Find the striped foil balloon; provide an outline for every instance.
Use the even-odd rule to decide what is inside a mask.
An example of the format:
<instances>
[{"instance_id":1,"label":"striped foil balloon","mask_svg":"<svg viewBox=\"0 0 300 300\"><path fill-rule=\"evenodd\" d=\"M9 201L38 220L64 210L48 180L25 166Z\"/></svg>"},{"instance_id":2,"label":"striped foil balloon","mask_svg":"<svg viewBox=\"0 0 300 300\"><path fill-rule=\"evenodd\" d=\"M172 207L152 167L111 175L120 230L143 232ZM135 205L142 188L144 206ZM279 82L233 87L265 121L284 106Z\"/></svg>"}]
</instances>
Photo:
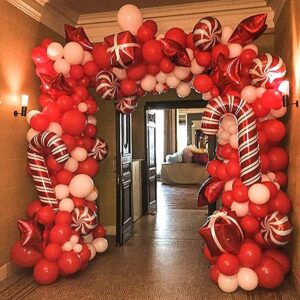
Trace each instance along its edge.
<instances>
[{"instance_id":1,"label":"striped foil balloon","mask_svg":"<svg viewBox=\"0 0 300 300\"><path fill-rule=\"evenodd\" d=\"M259 152L258 137L256 125L256 118L252 109L244 100L236 96L227 95L222 98L218 97L211 100L206 107L205 111L202 118L202 132L208 135L215 135L218 131L220 120L225 114L231 114L236 117L238 125L238 150L240 159L241 171L241 178L244 185L248 186L261 181L261 174Z\"/></svg>"},{"instance_id":2,"label":"striped foil balloon","mask_svg":"<svg viewBox=\"0 0 300 300\"><path fill-rule=\"evenodd\" d=\"M34 181L36 188L38 192L39 198L43 205L49 205L58 208L58 201L55 194L53 187L52 182L49 176L48 170L46 166L44 157L43 156L43 152L45 149L49 149L57 163L62 164L68 160L69 154L65 145L62 140L59 136L52 132L45 131L40 133L33 137L29 144L27 151L28 162L32 173L32 177Z\"/></svg>"},{"instance_id":3,"label":"striped foil balloon","mask_svg":"<svg viewBox=\"0 0 300 300\"><path fill-rule=\"evenodd\" d=\"M101 98L103 99L110 100L116 98L117 95L119 90L119 80L116 75L112 72L108 71L101 71L97 74L96 79L96 91Z\"/></svg>"},{"instance_id":4,"label":"striped foil balloon","mask_svg":"<svg viewBox=\"0 0 300 300\"><path fill-rule=\"evenodd\" d=\"M106 142L104 140L100 138L96 138L95 144L93 148L89 153L88 156L93 158L99 161L100 161L106 158L108 154L108 146Z\"/></svg>"},{"instance_id":5,"label":"striped foil balloon","mask_svg":"<svg viewBox=\"0 0 300 300\"><path fill-rule=\"evenodd\" d=\"M76 207L72 213L72 220L71 227L80 233L80 235L86 235L90 233L97 225L97 217L96 213L86 206L78 208L77 209Z\"/></svg>"}]
</instances>

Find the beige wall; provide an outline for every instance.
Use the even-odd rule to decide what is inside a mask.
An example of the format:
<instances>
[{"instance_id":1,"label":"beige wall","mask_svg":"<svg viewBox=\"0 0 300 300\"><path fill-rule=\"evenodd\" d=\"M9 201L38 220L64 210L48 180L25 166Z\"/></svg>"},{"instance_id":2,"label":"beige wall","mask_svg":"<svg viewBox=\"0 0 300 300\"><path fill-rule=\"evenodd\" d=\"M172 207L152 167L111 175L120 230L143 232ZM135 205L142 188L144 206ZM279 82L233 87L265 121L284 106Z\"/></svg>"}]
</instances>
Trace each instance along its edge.
<instances>
[{"instance_id":1,"label":"beige wall","mask_svg":"<svg viewBox=\"0 0 300 300\"><path fill-rule=\"evenodd\" d=\"M275 53L281 56L285 61L287 68L287 75L290 80L291 100L299 99L300 93L300 4L299 0L287 0L283 10L279 18L275 28ZM293 221L293 241L290 249L292 249L292 265L293 271L299 283L300 281L300 236L299 232L300 220L300 204L299 200L300 194L300 175L299 171L300 165L300 141L299 137L300 127L300 109L297 110L295 106L291 106L287 117L286 117L288 129L287 139L286 142L290 157L290 163L288 172L289 178L288 193L293 202L292 223Z\"/></svg>"},{"instance_id":2,"label":"beige wall","mask_svg":"<svg viewBox=\"0 0 300 300\"><path fill-rule=\"evenodd\" d=\"M55 34L44 26L35 21L7 2L2 0L0 3L0 26L1 30L0 49L0 151L0 254L0 267L9 261L9 250L11 246L19 236L16 224L16 219L25 217L25 210L28 203L36 198L36 194L32 180L26 174L26 149L27 145L26 136L28 126L25 118L20 116L16 118L12 115L15 109L19 110L21 101L19 96L23 93L29 94L30 98L29 105L29 109L38 108L39 83L35 75L34 66L31 60L31 49L37 45L45 37L50 37L57 40L61 38Z\"/></svg>"}]
</instances>

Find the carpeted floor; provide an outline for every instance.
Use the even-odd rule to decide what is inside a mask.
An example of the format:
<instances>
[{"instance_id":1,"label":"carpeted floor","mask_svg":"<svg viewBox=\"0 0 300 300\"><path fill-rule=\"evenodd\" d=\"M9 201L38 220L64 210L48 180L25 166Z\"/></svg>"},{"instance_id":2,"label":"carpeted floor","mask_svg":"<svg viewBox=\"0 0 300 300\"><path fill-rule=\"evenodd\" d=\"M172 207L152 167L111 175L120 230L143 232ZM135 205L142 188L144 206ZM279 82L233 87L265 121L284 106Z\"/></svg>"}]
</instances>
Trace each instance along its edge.
<instances>
[{"instance_id":1,"label":"carpeted floor","mask_svg":"<svg viewBox=\"0 0 300 300\"><path fill-rule=\"evenodd\" d=\"M39 286L33 282L30 272L23 273L0 283L0 299L26 299L30 300L57 299L137 299L228 299L236 300L241 299L253 300L257 299L286 300L293 300L300 299L290 281L286 280L283 286L273 292L259 289L250 294L241 290L229 295L221 292L209 279L208 271L210 266L201 254L202 241L197 232L198 227L206 220L206 211L193 209L179 209L170 204L174 199L159 197L157 214L142 217L135 225L134 235L124 247L116 248L114 238L109 238L110 246L107 252L94 259L85 271L68 278L62 278L52 286ZM172 193L183 195L183 187L177 188Z\"/></svg>"}]
</instances>

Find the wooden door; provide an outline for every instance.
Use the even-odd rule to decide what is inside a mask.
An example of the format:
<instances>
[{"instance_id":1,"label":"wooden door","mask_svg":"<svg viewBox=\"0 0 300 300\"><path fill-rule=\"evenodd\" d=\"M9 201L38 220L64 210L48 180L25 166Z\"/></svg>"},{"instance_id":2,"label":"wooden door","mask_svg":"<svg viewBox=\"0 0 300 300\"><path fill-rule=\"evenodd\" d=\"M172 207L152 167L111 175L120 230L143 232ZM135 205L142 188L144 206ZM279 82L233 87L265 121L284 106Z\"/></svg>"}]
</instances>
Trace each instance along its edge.
<instances>
[{"instance_id":1,"label":"wooden door","mask_svg":"<svg viewBox=\"0 0 300 300\"><path fill-rule=\"evenodd\" d=\"M143 210L145 214L149 214L157 210L157 188L156 165L156 115L154 111L146 111L146 156L145 163L146 161L144 175L145 180L144 185L145 189Z\"/></svg>"},{"instance_id":2,"label":"wooden door","mask_svg":"<svg viewBox=\"0 0 300 300\"><path fill-rule=\"evenodd\" d=\"M132 125L131 114L126 115L118 113L117 114L116 118L117 122L117 143L116 160L117 182L117 245L120 246L124 244L132 235L133 229L132 194Z\"/></svg>"}]
</instances>

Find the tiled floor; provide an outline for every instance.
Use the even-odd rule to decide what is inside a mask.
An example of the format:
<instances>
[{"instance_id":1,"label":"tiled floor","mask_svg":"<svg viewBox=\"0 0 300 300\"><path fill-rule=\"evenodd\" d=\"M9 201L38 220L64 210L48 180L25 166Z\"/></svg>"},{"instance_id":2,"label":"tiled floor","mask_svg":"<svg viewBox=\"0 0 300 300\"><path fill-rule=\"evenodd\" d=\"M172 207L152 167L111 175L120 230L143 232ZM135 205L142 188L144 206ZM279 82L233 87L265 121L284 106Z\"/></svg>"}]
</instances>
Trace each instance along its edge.
<instances>
[{"instance_id":1,"label":"tiled floor","mask_svg":"<svg viewBox=\"0 0 300 300\"><path fill-rule=\"evenodd\" d=\"M284 285L275 291L262 290L258 289L251 294L240 290L232 294L223 294L209 279L208 273L209 265L201 254L202 242L197 232L198 228L206 220L206 210L195 209L192 198L196 201L197 187L190 186L173 188L165 186L159 186L158 193L158 214L141 217L135 225L133 236L123 248L115 248L114 239L110 239L110 245L109 250L92 261L85 271L68 278L62 278L52 286L39 286L33 282L30 273L20 275L0 283L0 299L27 299L31 300L52 299L165 299L252 299L289 300L300 299L288 279ZM184 207L183 202L188 203L189 210Z\"/></svg>"}]
</instances>

